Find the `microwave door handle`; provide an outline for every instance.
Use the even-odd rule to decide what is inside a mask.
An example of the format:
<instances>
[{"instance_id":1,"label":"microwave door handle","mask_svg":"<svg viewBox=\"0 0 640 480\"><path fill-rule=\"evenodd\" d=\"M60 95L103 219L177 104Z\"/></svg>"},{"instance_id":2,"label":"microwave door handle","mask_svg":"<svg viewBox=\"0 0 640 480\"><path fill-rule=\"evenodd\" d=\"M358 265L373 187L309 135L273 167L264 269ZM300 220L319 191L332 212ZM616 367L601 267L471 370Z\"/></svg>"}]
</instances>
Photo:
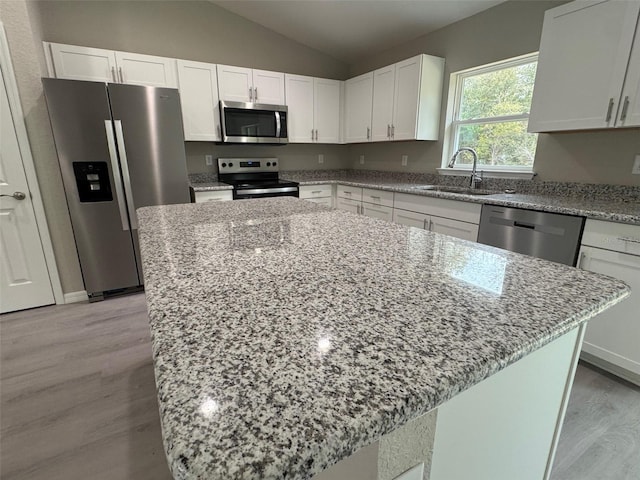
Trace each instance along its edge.
<instances>
[{"instance_id":1,"label":"microwave door handle","mask_svg":"<svg viewBox=\"0 0 640 480\"><path fill-rule=\"evenodd\" d=\"M280 138L281 132L281 125L280 112L275 111L276 127L276 138Z\"/></svg>"}]
</instances>

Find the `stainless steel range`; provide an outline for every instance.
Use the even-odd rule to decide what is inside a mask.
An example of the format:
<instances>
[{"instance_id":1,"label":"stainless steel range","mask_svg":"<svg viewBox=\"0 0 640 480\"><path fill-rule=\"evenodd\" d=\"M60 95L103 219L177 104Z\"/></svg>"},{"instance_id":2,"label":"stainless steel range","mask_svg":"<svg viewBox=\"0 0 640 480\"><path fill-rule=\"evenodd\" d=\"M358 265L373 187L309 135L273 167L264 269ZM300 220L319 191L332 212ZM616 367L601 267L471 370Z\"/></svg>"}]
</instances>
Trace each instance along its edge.
<instances>
[{"instance_id":1,"label":"stainless steel range","mask_svg":"<svg viewBox=\"0 0 640 480\"><path fill-rule=\"evenodd\" d=\"M299 196L298 182L279 180L278 158L218 158L219 181L233 185L233 199L263 198L281 196Z\"/></svg>"}]
</instances>

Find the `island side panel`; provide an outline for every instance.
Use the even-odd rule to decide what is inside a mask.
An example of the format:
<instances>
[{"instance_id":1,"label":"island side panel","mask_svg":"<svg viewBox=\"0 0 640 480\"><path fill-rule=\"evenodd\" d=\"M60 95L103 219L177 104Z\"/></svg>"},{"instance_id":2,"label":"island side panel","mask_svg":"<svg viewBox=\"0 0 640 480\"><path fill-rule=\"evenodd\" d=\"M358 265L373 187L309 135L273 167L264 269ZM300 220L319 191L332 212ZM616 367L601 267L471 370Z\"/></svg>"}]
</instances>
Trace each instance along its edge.
<instances>
[{"instance_id":1,"label":"island side panel","mask_svg":"<svg viewBox=\"0 0 640 480\"><path fill-rule=\"evenodd\" d=\"M539 480L545 478L548 463L553 457L553 452L566 406L565 398L570 391L583 333L583 327L575 329L503 370L458 395L439 407L433 455L429 480L446 480L466 478L477 480Z\"/></svg>"}]
</instances>

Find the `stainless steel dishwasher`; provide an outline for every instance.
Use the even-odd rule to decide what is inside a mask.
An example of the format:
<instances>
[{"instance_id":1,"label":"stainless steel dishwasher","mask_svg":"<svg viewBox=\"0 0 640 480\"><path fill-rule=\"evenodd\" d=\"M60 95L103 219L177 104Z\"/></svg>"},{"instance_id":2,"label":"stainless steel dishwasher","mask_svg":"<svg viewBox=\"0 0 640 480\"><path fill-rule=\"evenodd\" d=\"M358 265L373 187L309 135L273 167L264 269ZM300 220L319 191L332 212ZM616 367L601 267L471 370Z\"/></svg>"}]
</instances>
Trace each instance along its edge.
<instances>
[{"instance_id":1,"label":"stainless steel dishwasher","mask_svg":"<svg viewBox=\"0 0 640 480\"><path fill-rule=\"evenodd\" d=\"M581 237L585 221L584 217L536 211L485 204L482 209L477 242L532 256L568 265L575 266L578 254Z\"/></svg>"}]
</instances>

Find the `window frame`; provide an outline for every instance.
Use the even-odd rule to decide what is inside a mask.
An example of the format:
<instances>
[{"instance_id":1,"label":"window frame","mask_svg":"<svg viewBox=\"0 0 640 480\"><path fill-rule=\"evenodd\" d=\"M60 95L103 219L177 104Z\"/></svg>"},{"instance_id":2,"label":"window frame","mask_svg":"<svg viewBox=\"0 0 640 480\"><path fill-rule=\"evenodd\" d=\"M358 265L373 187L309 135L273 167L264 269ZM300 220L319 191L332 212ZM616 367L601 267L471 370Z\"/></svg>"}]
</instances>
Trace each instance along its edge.
<instances>
[{"instance_id":1,"label":"window frame","mask_svg":"<svg viewBox=\"0 0 640 480\"><path fill-rule=\"evenodd\" d=\"M469 120L458 120L461 106L463 84L465 79L471 77L518 66L538 61L539 53L535 52L451 73L450 79L443 152L441 166L438 170L439 173L453 175L468 174L471 170L471 166L455 164L453 168L446 167L453 154L458 148L457 141L458 126L478 124L497 123L508 121L520 121L529 119L530 112L520 114L481 118L476 118ZM482 170L490 176L504 176L509 174L526 177L533 177L533 164L529 166L506 166L478 165L478 169Z\"/></svg>"}]
</instances>

